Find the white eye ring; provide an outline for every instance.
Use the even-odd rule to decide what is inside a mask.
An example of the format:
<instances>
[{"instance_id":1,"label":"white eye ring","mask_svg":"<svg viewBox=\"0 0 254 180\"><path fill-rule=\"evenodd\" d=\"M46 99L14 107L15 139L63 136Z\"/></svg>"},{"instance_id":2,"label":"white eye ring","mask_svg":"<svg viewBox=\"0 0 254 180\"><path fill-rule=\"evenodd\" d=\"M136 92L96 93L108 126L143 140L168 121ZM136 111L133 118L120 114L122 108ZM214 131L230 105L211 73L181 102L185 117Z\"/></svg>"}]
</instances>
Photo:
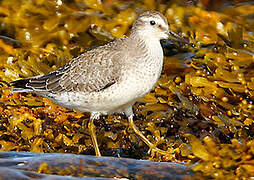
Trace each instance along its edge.
<instances>
[{"instance_id":1,"label":"white eye ring","mask_svg":"<svg viewBox=\"0 0 254 180\"><path fill-rule=\"evenodd\" d=\"M151 20L150 23L151 25L155 25L157 23L153 20Z\"/></svg>"}]
</instances>

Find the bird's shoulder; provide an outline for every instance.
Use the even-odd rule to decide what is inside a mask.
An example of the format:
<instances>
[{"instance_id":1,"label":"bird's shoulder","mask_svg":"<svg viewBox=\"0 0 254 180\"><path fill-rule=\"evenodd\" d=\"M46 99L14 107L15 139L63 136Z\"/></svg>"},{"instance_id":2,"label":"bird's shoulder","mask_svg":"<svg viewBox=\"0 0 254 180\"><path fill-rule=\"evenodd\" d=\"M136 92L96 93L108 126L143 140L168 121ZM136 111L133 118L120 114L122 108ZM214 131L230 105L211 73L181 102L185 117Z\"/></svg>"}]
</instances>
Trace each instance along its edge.
<instances>
[{"instance_id":1,"label":"bird's shoulder","mask_svg":"<svg viewBox=\"0 0 254 180\"><path fill-rule=\"evenodd\" d=\"M22 80L18 80L16 83L19 91L22 88L34 91L40 94L50 93L51 94L55 94L63 92L98 92L110 87L114 84L117 83L121 75L122 66L126 66L126 62L127 62L130 55L129 52L132 51L134 57L137 51L136 46L136 42L130 41L130 38L121 38L108 43L90 50L73 59L68 63L64 66L48 74L34 77Z\"/></svg>"},{"instance_id":2,"label":"bird's shoulder","mask_svg":"<svg viewBox=\"0 0 254 180\"><path fill-rule=\"evenodd\" d=\"M121 67L123 62L124 56L123 50L126 45L126 39L118 39L109 43L90 50L73 59L63 67L53 72L43 76L40 76L35 79L31 79L30 86L33 86L35 91L38 89L54 93L67 92L74 91L91 92L104 90L112 85L117 82L120 76Z\"/></svg>"}]
</instances>

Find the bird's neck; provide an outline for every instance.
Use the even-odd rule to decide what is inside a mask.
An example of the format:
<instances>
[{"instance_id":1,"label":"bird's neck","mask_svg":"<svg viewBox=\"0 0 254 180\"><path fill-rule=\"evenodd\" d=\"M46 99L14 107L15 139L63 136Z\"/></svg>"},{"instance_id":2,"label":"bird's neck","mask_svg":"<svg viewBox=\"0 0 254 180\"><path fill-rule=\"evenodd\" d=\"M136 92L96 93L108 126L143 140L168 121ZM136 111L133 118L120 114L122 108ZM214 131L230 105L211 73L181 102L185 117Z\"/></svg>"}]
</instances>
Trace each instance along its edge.
<instances>
[{"instance_id":1,"label":"bird's neck","mask_svg":"<svg viewBox=\"0 0 254 180\"><path fill-rule=\"evenodd\" d=\"M143 34L138 32L139 31L135 31L131 33L129 38L133 40L133 42L137 42L137 44L141 51L147 51L145 52L150 54L148 55L157 59L156 57L159 57L160 59L160 61L163 57L163 51L161 46L160 41L158 38L148 37L148 35L144 33Z\"/></svg>"},{"instance_id":2,"label":"bird's neck","mask_svg":"<svg viewBox=\"0 0 254 180\"><path fill-rule=\"evenodd\" d=\"M159 43L159 39L155 37L152 36L154 35L149 36L149 34L148 36L149 32L138 30L132 30L130 34L130 38L135 39L141 40L144 41L148 41L146 40L151 41L158 41Z\"/></svg>"},{"instance_id":3,"label":"bird's neck","mask_svg":"<svg viewBox=\"0 0 254 180\"><path fill-rule=\"evenodd\" d=\"M131 47L136 49L132 51L135 52L136 59L135 57L135 66L130 67L131 74L135 74L135 76L139 76L139 80L142 79L147 79L146 85L142 88L142 90L138 96L138 97L142 97L145 93L149 92L155 84L160 76L162 70L163 60L163 51L159 40L154 38L149 38L146 34L146 39L145 37L138 34L131 34L130 38L134 45ZM131 60L129 62L133 63L131 61ZM132 67L136 67L136 69L134 68ZM129 73L128 76L130 76Z\"/></svg>"},{"instance_id":4,"label":"bird's neck","mask_svg":"<svg viewBox=\"0 0 254 180\"><path fill-rule=\"evenodd\" d=\"M140 56L143 58L139 58L140 63L143 67L144 71L147 71L147 69L151 69L151 68L158 73L155 73L159 75L161 71L163 63L163 51L162 47L158 38L147 37L147 35L143 35L136 33L132 33L130 36L130 37L134 43L135 41L137 45L136 48L136 52L135 50L136 55Z\"/></svg>"}]
</instances>

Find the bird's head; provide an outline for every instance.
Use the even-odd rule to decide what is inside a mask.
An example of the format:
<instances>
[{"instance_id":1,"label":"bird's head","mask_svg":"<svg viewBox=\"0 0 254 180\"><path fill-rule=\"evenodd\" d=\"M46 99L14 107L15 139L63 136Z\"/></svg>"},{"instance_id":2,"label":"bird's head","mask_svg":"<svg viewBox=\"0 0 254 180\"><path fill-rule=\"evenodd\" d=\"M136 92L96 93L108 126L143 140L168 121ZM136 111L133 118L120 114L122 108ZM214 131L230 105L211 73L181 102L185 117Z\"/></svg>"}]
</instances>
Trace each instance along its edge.
<instances>
[{"instance_id":1,"label":"bird's head","mask_svg":"<svg viewBox=\"0 0 254 180\"><path fill-rule=\"evenodd\" d=\"M169 26L167 20L161 13L154 11L146 11L139 16L134 23L132 28L132 32L144 37L157 39L159 40L163 39L167 39L169 35L168 33L169 31Z\"/></svg>"},{"instance_id":2,"label":"bird's head","mask_svg":"<svg viewBox=\"0 0 254 180\"><path fill-rule=\"evenodd\" d=\"M185 39L175 33L169 29L168 21L167 20L165 16L160 13L156 11L147 11L143 13L135 20L135 22L133 24L131 34L137 35L142 37L146 39L156 39L160 40L163 39L167 39L170 37L169 36L173 38L171 39L185 43L189 43Z\"/></svg>"}]
</instances>

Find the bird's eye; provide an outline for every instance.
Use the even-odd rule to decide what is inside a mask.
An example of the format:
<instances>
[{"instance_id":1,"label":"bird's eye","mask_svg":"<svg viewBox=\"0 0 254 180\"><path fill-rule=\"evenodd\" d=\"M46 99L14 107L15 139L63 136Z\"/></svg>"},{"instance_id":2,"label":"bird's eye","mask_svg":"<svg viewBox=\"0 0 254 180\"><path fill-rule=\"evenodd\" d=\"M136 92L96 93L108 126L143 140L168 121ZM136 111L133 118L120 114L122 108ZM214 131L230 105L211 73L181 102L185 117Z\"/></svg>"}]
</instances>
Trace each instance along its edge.
<instances>
[{"instance_id":1,"label":"bird's eye","mask_svg":"<svg viewBox=\"0 0 254 180\"><path fill-rule=\"evenodd\" d=\"M155 25L157 23L153 20L151 20L150 23L151 25Z\"/></svg>"}]
</instances>

